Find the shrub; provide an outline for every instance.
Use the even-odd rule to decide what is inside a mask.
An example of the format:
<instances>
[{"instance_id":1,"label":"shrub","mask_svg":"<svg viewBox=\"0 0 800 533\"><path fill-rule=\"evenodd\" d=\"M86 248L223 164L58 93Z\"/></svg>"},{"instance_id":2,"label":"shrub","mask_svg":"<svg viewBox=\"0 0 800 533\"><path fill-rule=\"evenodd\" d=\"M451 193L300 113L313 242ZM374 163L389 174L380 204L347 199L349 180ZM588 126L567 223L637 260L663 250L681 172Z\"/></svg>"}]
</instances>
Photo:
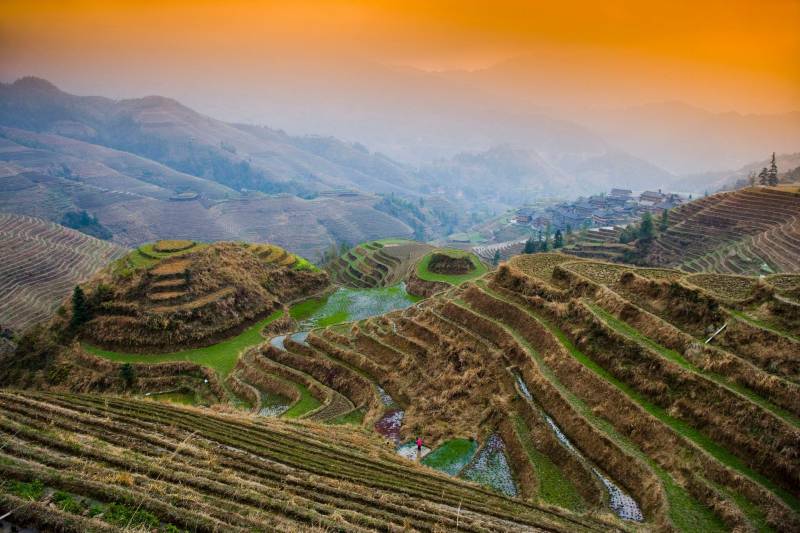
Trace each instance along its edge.
<instances>
[{"instance_id":1,"label":"shrub","mask_svg":"<svg viewBox=\"0 0 800 533\"><path fill-rule=\"evenodd\" d=\"M105 512L104 519L113 524L125 527L133 527L142 526L151 528L155 528L159 526L160 522L156 516L145 510L135 510L123 504L112 503Z\"/></svg>"},{"instance_id":2,"label":"shrub","mask_svg":"<svg viewBox=\"0 0 800 533\"><path fill-rule=\"evenodd\" d=\"M10 492L23 499L35 501L40 499L44 492L44 484L39 480L35 480L30 482L16 481L12 481L10 485Z\"/></svg>"},{"instance_id":3,"label":"shrub","mask_svg":"<svg viewBox=\"0 0 800 533\"><path fill-rule=\"evenodd\" d=\"M126 388L131 388L136 380L135 370L131 363L124 363L120 368L120 375L123 380L125 384Z\"/></svg>"}]
</instances>

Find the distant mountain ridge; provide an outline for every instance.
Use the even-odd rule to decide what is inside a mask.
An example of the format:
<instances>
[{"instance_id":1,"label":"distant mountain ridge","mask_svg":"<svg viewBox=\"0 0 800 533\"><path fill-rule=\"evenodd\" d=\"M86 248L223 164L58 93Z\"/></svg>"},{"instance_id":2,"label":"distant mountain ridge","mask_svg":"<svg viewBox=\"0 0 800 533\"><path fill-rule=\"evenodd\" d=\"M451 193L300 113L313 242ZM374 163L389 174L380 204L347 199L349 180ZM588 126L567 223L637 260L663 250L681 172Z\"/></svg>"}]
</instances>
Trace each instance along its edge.
<instances>
[{"instance_id":1,"label":"distant mountain ridge","mask_svg":"<svg viewBox=\"0 0 800 533\"><path fill-rule=\"evenodd\" d=\"M733 112L715 113L680 102L661 102L626 108L586 114L581 121L626 151L678 174L718 171L727 168L736 168L772 152L785 153L800 150L800 111L777 114L742 114Z\"/></svg>"},{"instance_id":2,"label":"distant mountain ridge","mask_svg":"<svg viewBox=\"0 0 800 533\"><path fill-rule=\"evenodd\" d=\"M552 155L544 156L531 149L505 144L480 152L463 152L448 160L440 160L422 167L421 173L432 178L441 187L476 198L489 195L499 195L499 200L511 205L532 201L543 196L556 197L573 197L589 193L603 192L615 187L624 187L634 189L666 187L675 179L673 175L653 165L624 153L610 150L593 155Z\"/></svg>"},{"instance_id":3,"label":"distant mountain ridge","mask_svg":"<svg viewBox=\"0 0 800 533\"><path fill-rule=\"evenodd\" d=\"M164 164L175 170L205 178L234 189L252 189L270 193L279 192L307 194L332 188L356 188L364 191L410 193L420 184L412 171L388 159L335 139L293 138L282 132L253 126L237 126L204 116L171 99L159 96L117 101L101 97L74 96L64 92L45 80L27 77L10 84L0 84L0 124L41 133L50 133L132 153Z\"/></svg>"}]
</instances>

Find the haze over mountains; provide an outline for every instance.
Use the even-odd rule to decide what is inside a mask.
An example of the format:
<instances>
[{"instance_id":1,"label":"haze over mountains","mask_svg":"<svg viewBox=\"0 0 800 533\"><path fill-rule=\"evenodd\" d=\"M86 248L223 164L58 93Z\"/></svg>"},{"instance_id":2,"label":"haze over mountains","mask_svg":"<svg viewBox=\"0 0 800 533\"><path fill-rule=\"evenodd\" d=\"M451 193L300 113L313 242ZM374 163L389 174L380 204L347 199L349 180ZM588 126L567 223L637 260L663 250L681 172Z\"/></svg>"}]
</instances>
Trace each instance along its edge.
<instances>
[{"instance_id":1,"label":"haze over mountains","mask_svg":"<svg viewBox=\"0 0 800 533\"><path fill-rule=\"evenodd\" d=\"M728 93L744 92L748 84L729 73L706 72L691 66L662 68L640 64L622 66L601 55L578 51L559 54L538 53L521 56L478 70L429 71L368 61L336 61L331 59L284 61L267 58L262 71L249 73L242 79L223 80L211 88L179 82L139 81L140 86L155 88L198 110L229 121L265 124L297 134L317 133L359 142L392 158L416 166L430 160L448 158L465 151L483 151L509 143L544 154L572 155L626 152L676 175L732 169L762 157L764 153L797 151L796 139L800 137L800 111L740 112ZM705 98L691 98L703 86L713 87L724 81L728 88L720 94L704 88ZM131 89L110 88L111 94L130 94ZM770 109L770 101L761 101L762 108Z\"/></svg>"},{"instance_id":2,"label":"haze over mountains","mask_svg":"<svg viewBox=\"0 0 800 533\"><path fill-rule=\"evenodd\" d=\"M428 73L397 71L398 81L410 76L417 78L436 113L414 113L398 119L409 101L391 101L398 93L386 90L381 101L364 101L369 120L339 120L341 127L360 131L375 142L370 146L317 135L294 136L265 126L225 122L199 113L173 99L157 96L123 100L67 94L46 80L30 77L0 86L0 155L3 165L1 209L60 222L66 213L85 210L99 219L121 244L134 245L161 237L268 240L315 259L329 244L424 232L430 237L465 228L471 212L495 212L543 197L570 197L622 187L634 189L659 188L698 192L723 186L740 175L734 172L713 172L682 179L658 165L623 150L602 136L573 122L553 119L543 114L499 115L486 107L469 109L469 98L447 98L448 92L432 90ZM645 113L629 112L625 123L593 116L598 131L605 123L609 138L628 139L637 151L656 159L667 156L659 147L679 143L687 146L672 168L714 169L757 152L759 160L768 153L770 145L790 147L800 135L794 135L795 122L774 115L766 127L758 119L706 114L697 119L699 111L678 105L685 130L717 140L712 145L664 128L656 138L634 133L656 128L670 106L648 106ZM376 146L390 148L402 161L371 150ZM728 136L711 134L723 119ZM730 145L738 155L735 160L724 155ZM761 132L757 143L748 141L753 131ZM379 195L395 195L403 201L385 200ZM386 111L382 114L369 112L374 104ZM435 77L454 87L461 83ZM341 106L324 106L336 114ZM309 100L309 109L321 103ZM324 111L318 124L324 129Z\"/></svg>"}]
</instances>

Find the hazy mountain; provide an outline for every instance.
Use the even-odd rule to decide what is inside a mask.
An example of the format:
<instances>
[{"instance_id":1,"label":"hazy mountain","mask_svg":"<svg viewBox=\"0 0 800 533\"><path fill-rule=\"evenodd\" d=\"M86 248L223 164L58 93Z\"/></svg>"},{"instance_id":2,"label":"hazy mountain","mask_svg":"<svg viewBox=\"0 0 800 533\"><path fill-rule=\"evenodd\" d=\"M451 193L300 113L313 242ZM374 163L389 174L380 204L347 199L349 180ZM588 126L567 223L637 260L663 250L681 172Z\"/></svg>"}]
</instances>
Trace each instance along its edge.
<instances>
[{"instance_id":1,"label":"hazy mountain","mask_svg":"<svg viewBox=\"0 0 800 533\"><path fill-rule=\"evenodd\" d=\"M762 168L769 167L772 157L750 162L735 170L711 172L686 175L673 182L671 186L674 190L690 192L714 192L733 188L739 180L746 180L750 172L758 173ZM776 154L776 162L780 176L800 167L800 152L795 153L783 154Z\"/></svg>"},{"instance_id":2,"label":"hazy mountain","mask_svg":"<svg viewBox=\"0 0 800 533\"><path fill-rule=\"evenodd\" d=\"M380 155L371 154L362 146L349 144L330 138L297 138L268 128L234 125L206 117L168 98L152 97L119 102L99 97L78 97L64 93L44 80L27 78L10 85L0 85L0 211L36 216L59 223L66 215L87 212L112 233L114 241L129 246L161 238L219 239L269 241L316 260L328 245L343 241L353 243L386 236L410 237L414 230L398 216L382 211L382 198L369 191L414 194L421 180L416 173ZM323 196L309 200L301 197L336 188L358 189L359 194Z\"/></svg>"},{"instance_id":3,"label":"hazy mountain","mask_svg":"<svg viewBox=\"0 0 800 533\"><path fill-rule=\"evenodd\" d=\"M784 153L800 150L800 111L780 114L764 114L714 113L679 102L665 102L609 111L585 112L582 120L610 141L627 151L677 174L712 171L728 168L737 168L773 152Z\"/></svg>"},{"instance_id":4,"label":"hazy mountain","mask_svg":"<svg viewBox=\"0 0 800 533\"><path fill-rule=\"evenodd\" d=\"M506 145L501 145L482 152L464 152L450 159L437 161L422 168L421 173L433 178L433 182L455 195L462 195L468 199L492 198L509 205L514 206L546 196L555 197L567 197L590 193L607 191L615 186L636 189L665 186L675 179L673 175L644 161L624 153L612 151L602 152L595 155L577 154L544 157L534 150Z\"/></svg>"},{"instance_id":5,"label":"hazy mountain","mask_svg":"<svg viewBox=\"0 0 800 533\"><path fill-rule=\"evenodd\" d=\"M0 124L42 133L50 133L128 152L162 163L177 171L209 179L230 188L305 194L333 188L355 188L366 191L412 193L419 184L413 172L383 157L371 154L361 146L355 146L333 139L309 139L295 138L276 130L231 124L202 115L171 99L153 96L138 99L115 101L100 97L80 97L65 93L46 81L35 78L23 78L11 84L0 86Z\"/></svg>"}]
</instances>

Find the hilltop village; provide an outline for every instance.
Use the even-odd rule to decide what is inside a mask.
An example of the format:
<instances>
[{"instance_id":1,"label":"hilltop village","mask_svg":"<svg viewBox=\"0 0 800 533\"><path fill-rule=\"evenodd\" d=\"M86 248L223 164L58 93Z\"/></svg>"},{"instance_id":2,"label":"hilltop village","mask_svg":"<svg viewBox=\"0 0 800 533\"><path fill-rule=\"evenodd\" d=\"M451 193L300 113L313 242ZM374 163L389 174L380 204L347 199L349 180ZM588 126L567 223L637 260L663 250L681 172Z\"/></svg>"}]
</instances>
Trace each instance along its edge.
<instances>
[{"instance_id":1,"label":"hilltop village","mask_svg":"<svg viewBox=\"0 0 800 533\"><path fill-rule=\"evenodd\" d=\"M665 210L669 210L692 199L691 195L685 197L675 193L666 193L661 191L644 191L636 195L631 190L614 188L607 194L598 194L545 207L523 207L516 210L511 222L521 226L529 226L535 231L582 229L582 228L623 226L639 220L644 213L649 212L654 216L659 215Z\"/></svg>"}]
</instances>

